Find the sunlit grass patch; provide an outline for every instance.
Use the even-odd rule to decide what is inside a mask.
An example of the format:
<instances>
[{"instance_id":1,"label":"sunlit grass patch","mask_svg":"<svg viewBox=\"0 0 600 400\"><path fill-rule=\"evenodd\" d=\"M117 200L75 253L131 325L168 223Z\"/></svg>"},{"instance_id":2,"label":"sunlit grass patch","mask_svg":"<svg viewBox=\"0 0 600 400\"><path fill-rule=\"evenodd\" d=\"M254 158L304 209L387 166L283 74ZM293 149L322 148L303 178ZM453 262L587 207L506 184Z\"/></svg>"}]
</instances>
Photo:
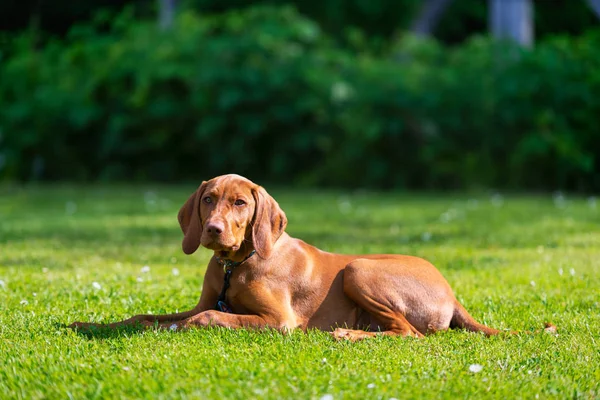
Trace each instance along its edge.
<instances>
[{"instance_id":1,"label":"sunlit grass patch","mask_svg":"<svg viewBox=\"0 0 600 400\"><path fill-rule=\"evenodd\" d=\"M186 310L196 304L210 253L206 249L187 257L180 251L181 232L175 218L179 207L195 188L191 186L62 186L3 189L0 199L0 397L5 398L188 398L375 398L490 397L495 398L598 397L600 377L600 211L590 199L549 196L519 196L440 194L398 194L270 190L289 217L288 232L325 250L348 253L370 252L414 254L431 260L447 278L459 299L477 319L498 329L535 330L549 320L559 327L559 336L546 334L491 338L460 331L442 332L421 340L381 337L355 344L333 341L327 334L315 331L289 333L212 329L172 332L126 330L85 335L63 328L74 320L109 322L140 313L162 313Z\"/></svg>"}]
</instances>

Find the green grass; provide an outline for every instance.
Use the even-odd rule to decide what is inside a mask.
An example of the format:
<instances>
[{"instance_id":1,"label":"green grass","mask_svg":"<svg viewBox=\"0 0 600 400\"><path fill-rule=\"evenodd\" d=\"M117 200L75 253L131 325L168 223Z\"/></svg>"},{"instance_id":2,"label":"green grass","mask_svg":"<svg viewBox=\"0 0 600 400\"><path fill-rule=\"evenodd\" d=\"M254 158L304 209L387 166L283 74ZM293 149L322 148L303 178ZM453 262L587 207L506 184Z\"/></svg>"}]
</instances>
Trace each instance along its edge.
<instances>
[{"instance_id":1,"label":"green grass","mask_svg":"<svg viewBox=\"0 0 600 400\"><path fill-rule=\"evenodd\" d=\"M437 195L322 192L271 190L289 217L288 232L326 250L351 253L403 253L426 257L442 271L467 309L480 321L500 329L536 329L548 320L558 325L559 333L490 338L461 331L444 332L420 340L383 337L354 344L335 341L319 331L289 334L211 329L182 332L126 331L86 335L63 328L72 321L110 322L139 313L162 313L186 310L197 303L209 250L185 257L180 249L181 234L176 218L177 210L195 188L191 186L73 186L5 187L0 191L0 298L0 397L5 398L311 398L319 399L330 393L334 399L423 398L500 398L600 398L600 204L596 207L591 199L542 196ZM472 363L484 366L479 374L468 371ZM151 272L140 272L146 264Z\"/></svg>"}]
</instances>

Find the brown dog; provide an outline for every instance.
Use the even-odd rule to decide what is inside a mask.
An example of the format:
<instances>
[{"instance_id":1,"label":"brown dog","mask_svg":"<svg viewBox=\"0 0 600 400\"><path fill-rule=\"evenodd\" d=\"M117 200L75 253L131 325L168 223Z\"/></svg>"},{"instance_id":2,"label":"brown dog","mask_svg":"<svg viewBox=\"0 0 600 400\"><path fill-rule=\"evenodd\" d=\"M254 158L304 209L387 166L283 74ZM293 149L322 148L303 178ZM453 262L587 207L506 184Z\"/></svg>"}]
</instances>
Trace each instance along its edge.
<instances>
[{"instance_id":1,"label":"brown dog","mask_svg":"<svg viewBox=\"0 0 600 400\"><path fill-rule=\"evenodd\" d=\"M287 219L277 202L261 187L238 175L224 175L203 183L181 208L178 217L184 236L182 248L186 254L193 254L200 245L215 251L205 274L200 302L191 311L166 315L140 315L108 326L113 327L136 323L174 330L196 326L220 326L234 328L316 329L331 331L336 339L358 340L379 334L421 337L425 334L456 327L492 335L501 332L476 322L456 299L449 285L436 268L424 259L401 255L341 255L324 252L285 233ZM73 323L71 327L87 327L95 324ZM547 324L548 330L555 330L553 326Z\"/></svg>"}]
</instances>

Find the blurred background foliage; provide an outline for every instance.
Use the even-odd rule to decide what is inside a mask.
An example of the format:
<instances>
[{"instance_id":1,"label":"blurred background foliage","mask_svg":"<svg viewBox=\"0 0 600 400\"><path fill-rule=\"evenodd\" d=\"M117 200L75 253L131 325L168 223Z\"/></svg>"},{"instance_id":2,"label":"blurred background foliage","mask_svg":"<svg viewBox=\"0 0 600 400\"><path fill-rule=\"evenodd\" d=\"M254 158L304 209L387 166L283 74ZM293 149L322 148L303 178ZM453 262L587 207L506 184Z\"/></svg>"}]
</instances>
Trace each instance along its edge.
<instances>
[{"instance_id":1,"label":"blurred background foliage","mask_svg":"<svg viewBox=\"0 0 600 400\"><path fill-rule=\"evenodd\" d=\"M87 2L7 1L0 4L0 178L11 180L117 180L198 180L233 171L262 182L308 185L405 189L508 188L522 190L600 191L600 32L597 19L583 1L535 1L536 47L529 49L488 39L486 1L454 0L435 29L435 39L423 39L407 32L420 3L412 0L376 0L266 1L247 6L247 1L181 0L173 26L167 30L157 28L155 2L94 0Z\"/></svg>"}]
</instances>

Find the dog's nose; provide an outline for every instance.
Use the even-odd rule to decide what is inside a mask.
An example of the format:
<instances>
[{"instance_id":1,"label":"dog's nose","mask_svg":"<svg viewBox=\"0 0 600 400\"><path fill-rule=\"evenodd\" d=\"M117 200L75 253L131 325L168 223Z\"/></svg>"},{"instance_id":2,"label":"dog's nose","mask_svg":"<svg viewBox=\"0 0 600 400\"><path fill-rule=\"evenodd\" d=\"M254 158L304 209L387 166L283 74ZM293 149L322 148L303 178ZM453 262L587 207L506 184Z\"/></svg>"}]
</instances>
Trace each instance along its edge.
<instances>
[{"instance_id":1,"label":"dog's nose","mask_svg":"<svg viewBox=\"0 0 600 400\"><path fill-rule=\"evenodd\" d=\"M206 228L208 233L215 236L219 235L223 232L224 228L224 227L223 223L219 222L211 222L209 223L208 223Z\"/></svg>"}]
</instances>

